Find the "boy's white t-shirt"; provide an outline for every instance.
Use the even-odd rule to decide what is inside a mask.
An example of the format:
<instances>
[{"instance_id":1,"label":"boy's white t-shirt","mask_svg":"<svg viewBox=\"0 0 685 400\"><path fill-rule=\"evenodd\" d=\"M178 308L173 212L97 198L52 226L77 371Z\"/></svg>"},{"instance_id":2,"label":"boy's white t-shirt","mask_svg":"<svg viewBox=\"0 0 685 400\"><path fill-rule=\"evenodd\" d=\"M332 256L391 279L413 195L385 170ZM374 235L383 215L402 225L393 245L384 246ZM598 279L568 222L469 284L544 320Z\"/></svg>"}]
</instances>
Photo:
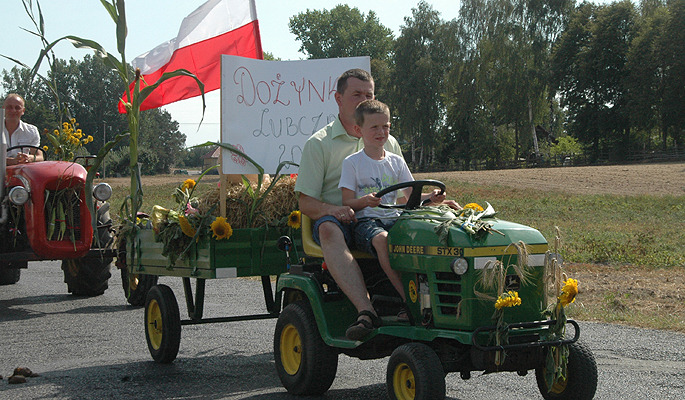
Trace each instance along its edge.
<instances>
[{"instance_id":1,"label":"boy's white t-shirt","mask_svg":"<svg viewBox=\"0 0 685 400\"><path fill-rule=\"evenodd\" d=\"M386 151L383 160L375 160L369 157L363 149L345 158L343 162L339 188L346 188L355 192L355 199L370 193L376 193L389 186L414 180L404 159L396 154ZM377 207L367 207L356 212L357 218L371 217L376 218L389 218L396 217L400 212L396 209L388 209ZM383 196L381 204L395 204L398 194L404 195L399 190Z\"/></svg>"}]
</instances>

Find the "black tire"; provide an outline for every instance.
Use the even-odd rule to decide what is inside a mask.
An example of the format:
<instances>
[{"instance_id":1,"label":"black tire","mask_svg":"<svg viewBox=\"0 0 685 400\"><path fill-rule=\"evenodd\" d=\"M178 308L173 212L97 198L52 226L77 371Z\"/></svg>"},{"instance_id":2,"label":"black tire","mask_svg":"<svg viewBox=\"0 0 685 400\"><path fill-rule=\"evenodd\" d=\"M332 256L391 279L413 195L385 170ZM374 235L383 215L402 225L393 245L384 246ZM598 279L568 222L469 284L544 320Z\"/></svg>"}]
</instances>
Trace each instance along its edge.
<instances>
[{"instance_id":1,"label":"black tire","mask_svg":"<svg viewBox=\"0 0 685 400\"><path fill-rule=\"evenodd\" d=\"M546 375L546 367L536 368L536 377L538 388L544 399L549 400L567 400L571 399L582 400L586 400L593 399L596 391L598 376L596 361L590 349L584 344L580 342L568 344L569 350L567 369L567 377L564 381L555 383L552 387L552 391L548 391L545 375Z\"/></svg>"},{"instance_id":2,"label":"black tire","mask_svg":"<svg viewBox=\"0 0 685 400\"><path fill-rule=\"evenodd\" d=\"M145 306L145 331L146 339L149 351L152 357L156 362L165 364L173 362L179 352L181 333L181 325L178 304L172 290L167 285L156 285L148 291Z\"/></svg>"},{"instance_id":3,"label":"black tire","mask_svg":"<svg viewBox=\"0 0 685 400\"><path fill-rule=\"evenodd\" d=\"M64 282L67 284L68 292L75 295L86 296L95 296L102 295L108 287L108 281L111 276L110 269L114 259L110 257L92 257L90 258L82 258L62 261L62 269L64 272ZM113 245L113 236L109 228L111 227L111 219L109 213L109 204L106 203L97 210L98 230L93 234L98 236L99 243L93 240L94 245L104 249L109 248Z\"/></svg>"},{"instance_id":4,"label":"black tire","mask_svg":"<svg viewBox=\"0 0 685 400\"><path fill-rule=\"evenodd\" d=\"M0 285L9 285L17 283L20 279L21 270L17 268L2 268L0 271Z\"/></svg>"},{"instance_id":5,"label":"black tire","mask_svg":"<svg viewBox=\"0 0 685 400\"><path fill-rule=\"evenodd\" d=\"M133 306L141 306L145 305L146 298L148 291L158 283L158 276L154 275L130 274L127 268L123 268L121 271L122 286L128 303Z\"/></svg>"},{"instance_id":6,"label":"black tire","mask_svg":"<svg viewBox=\"0 0 685 400\"><path fill-rule=\"evenodd\" d=\"M441 362L436 353L428 346L422 343L413 342L404 344L396 348L391 355L389 360L386 377L386 384L389 398L393 400L417 400L444 399L446 394L445 375Z\"/></svg>"},{"instance_id":7,"label":"black tire","mask_svg":"<svg viewBox=\"0 0 685 400\"><path fill-rule=\"evenodd\" d=\"M279 317L276 326L274 338L274 354L276 369L280 380L288 392L295 395L319 395L325 393L330 387L335 379L338 363L338 352L324 343L319 332L314 315L307 300L300 300L285 307Z\"/></svg>"}]
</instances>

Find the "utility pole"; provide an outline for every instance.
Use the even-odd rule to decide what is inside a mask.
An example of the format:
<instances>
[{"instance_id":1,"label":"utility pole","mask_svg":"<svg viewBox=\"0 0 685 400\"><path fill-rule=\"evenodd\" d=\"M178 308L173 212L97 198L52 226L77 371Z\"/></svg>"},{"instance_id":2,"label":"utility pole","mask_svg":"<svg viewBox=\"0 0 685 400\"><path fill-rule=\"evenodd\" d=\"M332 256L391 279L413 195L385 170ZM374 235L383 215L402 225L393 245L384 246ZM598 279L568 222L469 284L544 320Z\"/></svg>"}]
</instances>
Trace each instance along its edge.
<instances>
[{"instance_id":1,"label":"utility pole","mask_svg":"<svg viewBox=\"0 0 685 400\"><path fill-rule=\"evenodd\" d=\"M106 136L105 121L103 121L103 143L102 147L104 147L106 143ZM106 178L105 167L105 159L103 159L103 164L102 162L103 170L103 179Z\"/></svg>"}]
</instances>

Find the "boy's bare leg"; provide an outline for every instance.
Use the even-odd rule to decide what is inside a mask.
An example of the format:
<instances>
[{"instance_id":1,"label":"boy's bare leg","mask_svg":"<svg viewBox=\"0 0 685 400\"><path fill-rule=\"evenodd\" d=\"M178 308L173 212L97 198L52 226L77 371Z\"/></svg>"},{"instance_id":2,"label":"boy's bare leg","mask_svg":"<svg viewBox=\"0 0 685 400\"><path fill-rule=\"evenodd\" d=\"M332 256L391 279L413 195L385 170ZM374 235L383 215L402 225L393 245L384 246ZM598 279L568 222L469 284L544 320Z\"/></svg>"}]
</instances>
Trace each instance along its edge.
<instances>
[{"instance_id":1,"label":"boy's bare leg","mask_svg":"<svg viewBox=\"0 0 685 400\"><path fill-rule=\"evenodd\" d=\"M401 296L405 303L406 299L403 286L401 281L399 272L391 268L389 261L389 257L387 239L387 232L382 232L373 237L372 244L376 250L379 262L381 267L388 277L394 287Z\"/></svg>"}]
</instances>

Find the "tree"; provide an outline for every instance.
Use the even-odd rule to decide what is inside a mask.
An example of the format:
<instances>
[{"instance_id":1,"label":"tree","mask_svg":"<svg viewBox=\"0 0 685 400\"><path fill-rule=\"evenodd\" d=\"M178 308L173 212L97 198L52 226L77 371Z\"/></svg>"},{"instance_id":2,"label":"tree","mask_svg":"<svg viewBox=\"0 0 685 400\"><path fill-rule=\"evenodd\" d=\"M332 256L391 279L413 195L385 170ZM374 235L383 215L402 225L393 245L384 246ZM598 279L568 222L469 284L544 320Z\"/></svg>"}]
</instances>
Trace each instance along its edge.
<instances>
[{"instance_id":1,"label":"tree","mask_svg":"<svg viewBox=\"0 0 685 400\"><path fill-rule=\"evenodd\" d=\"M172 167L182 160L186 136L179 131L179 124L175 121L171 119L171 115L166 111L159 109L152 109L141 112L140 131L140 138L139 142L142 147L146 148L156 156L153 160L155 161L155 165L150 169L155 173L169 173Z\"/></svg>"},{"instance_id":2,"label":"tree","mask_svg":"<svg viewBox=\"0 0 685 400\"><path fill-rule=\"evenodd\" d=\"M376 96L380 99L384 99L389 79L390 58L393 47L393 38L392 31L380 23L375 13L371 11L367 14L361 13L358 8L351 8L346 5L339 5L329 11L308 10L290 18L289 24L290 32L296 35L297 40L301 41L300 51L310 59L363 56L371 56L371 72L374 77L376 89Z\"/></svg>"},{"instance_id":3,"label":"tree","mask_svg":"<svg viewBox=\"0 0 685 400\"><path fill-rule=\"evenodd\" d=\"M433 153L441 140L438 136L444 118L444 106L441 102L444 78L447 62L446 55L440 46L444 33L444 26L438 12L422 0L412 11L412 17L405 17L405 24L400 28L401 32L395 44L395 66L392 77L393 105L394 121L398 127L399 138L411 144L411 162L419 167L434 161L431 157L424 157L426 151Z\"/></svg>"}]
</instances>

